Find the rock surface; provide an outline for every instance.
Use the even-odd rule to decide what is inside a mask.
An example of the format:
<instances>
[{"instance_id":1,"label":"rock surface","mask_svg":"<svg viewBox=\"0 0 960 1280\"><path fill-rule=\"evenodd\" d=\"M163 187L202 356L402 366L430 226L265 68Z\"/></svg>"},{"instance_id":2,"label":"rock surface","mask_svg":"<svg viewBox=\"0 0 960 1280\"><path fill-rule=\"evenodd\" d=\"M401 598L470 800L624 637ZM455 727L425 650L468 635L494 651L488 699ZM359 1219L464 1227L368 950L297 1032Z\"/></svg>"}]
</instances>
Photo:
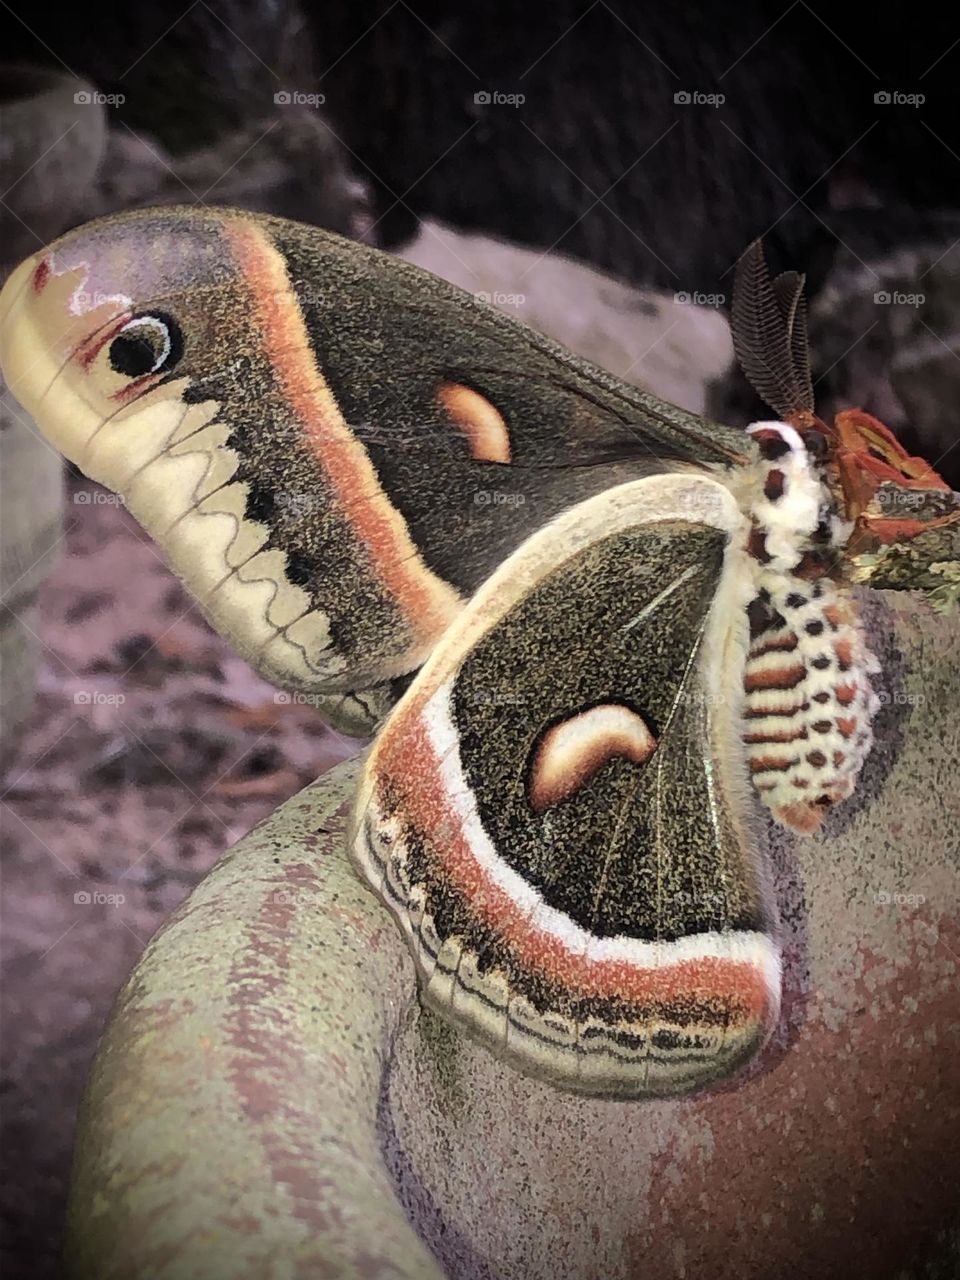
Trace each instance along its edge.
<instances>
[{"instance_id":1,"label":"rock surface","mask_svg":"<svg viewBox=\"0 0 960 1280\"><path fill-rule=\"evenodd\" d=\"M389 917L352 875L342 839L358 764L348 761L290 802L227 854L154 940L121 995L91 1079L80 1128L71 1216L72 1274L79 1280L212 1280L324 1276L475 1280L743 1278L856 1276L866 1280L949 1280L960 1266L955 1191L960 1173L958 966L960 962L960 791L955 784L960 637L955 624L910 595L867 593L864 601L882 671L879 739L855 799L835 810L822 834L807 840L770 830L786 957L784 1014L774 1040L747 1078L689 1099L625 1104L579 1100L517 1075L418 1007L411 962Z\"/></svg>"}]
</instances>

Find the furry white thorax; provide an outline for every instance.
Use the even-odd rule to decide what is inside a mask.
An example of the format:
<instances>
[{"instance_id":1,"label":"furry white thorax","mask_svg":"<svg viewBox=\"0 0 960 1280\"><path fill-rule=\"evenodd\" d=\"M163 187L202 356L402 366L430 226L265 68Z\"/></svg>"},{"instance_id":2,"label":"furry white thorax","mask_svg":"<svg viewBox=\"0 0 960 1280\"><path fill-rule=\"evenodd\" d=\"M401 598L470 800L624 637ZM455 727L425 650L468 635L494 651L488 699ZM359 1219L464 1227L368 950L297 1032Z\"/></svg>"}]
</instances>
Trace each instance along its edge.
<instances>
[{"instance_id":1,"label":"furry white thorax","mask_svg":"<svg viewBox=\"0 0 960 1280\"><path fill-rule=\"evenodd\" d=\"M766 569L774 575L793 569L801 558L806 542L816 529L823 511L829 504L829 493L821 478L814 473L807 450L798 432L789 424L772 421L759 421L746 428L750 435L765 431L776 431L789 446L789 453L777 460L776 468L785 474L784 495L780 500L770 500L764 495L762 479L751 502L751 513L766 533L766 550L772 558ZM770 469L763 466L762 473Z\"/></svg>"}]
</instances>

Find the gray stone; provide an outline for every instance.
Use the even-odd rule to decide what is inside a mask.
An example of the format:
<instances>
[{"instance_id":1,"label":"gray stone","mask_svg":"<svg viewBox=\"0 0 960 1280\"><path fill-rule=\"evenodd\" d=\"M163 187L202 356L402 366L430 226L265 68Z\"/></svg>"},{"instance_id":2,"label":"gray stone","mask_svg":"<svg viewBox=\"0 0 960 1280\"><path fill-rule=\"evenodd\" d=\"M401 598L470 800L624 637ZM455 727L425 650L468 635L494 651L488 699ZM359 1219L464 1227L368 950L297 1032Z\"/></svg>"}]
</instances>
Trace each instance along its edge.
<instances>
[{"instance_id":1,"label":"gray stone","mask_svg":"<svg viewBox=\"0 0 960 1280\"><path fill-rule=\"evenodd\" d=\"M411 961L390 918L352 874L343 838L359 763L349 760L294 799L228 853L155 938L122 993L90 1079L78 1137L70 1223L71 1274L79 1280L233 1280L294 1277L497 1278L768 1280L772 1277L947 1278L960 1268L955 1197L960 1169L958 966L960 962L960 789L955 778L960 749L960 628L914 594L866 592L863 603L882 668L878 740L855 798L835 810L822 833L806 839L770 830L786 956L784 1015L774 1040L747 1077L687 1099L623 1104L577 1099L520 1076L419 1008Z\"/></svg>"}]
</instances>

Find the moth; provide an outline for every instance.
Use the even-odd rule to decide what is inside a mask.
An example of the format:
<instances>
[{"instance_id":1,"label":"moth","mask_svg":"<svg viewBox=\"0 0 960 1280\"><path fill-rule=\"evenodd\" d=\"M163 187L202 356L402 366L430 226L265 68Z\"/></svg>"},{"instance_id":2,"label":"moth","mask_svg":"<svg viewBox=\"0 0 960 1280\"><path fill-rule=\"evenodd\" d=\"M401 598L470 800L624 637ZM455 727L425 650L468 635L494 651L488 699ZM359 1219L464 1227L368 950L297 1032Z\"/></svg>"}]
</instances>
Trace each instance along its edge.
<instances>
[{"instance_id":1,"label":"moth","mask_svg":"<svg viewBox=\"0 0 960 1280\"><path fill-rule=\"evenodd\" d=\"M631 1098L682 1094L728 1077L756 1057L777 1022L781 981L777 925L755 801L757 795L782 823L809 832L852 790L871 743L873 662L844 582L845 543L863 523L876 477L813 416L798 279L770 281L755 255L744 260L738 302L741 359L782 418L741 431L707 422L628 385L424 271L316 228L228 210L163 208L108 217L71 232L18 267L0 295L0 361L10 388L47 436L87 474L120 493L219 629L269 680L311 695L334 726L368 734L383 722L363 769L350 844L355 867L395 917L416 964L424 1000L521 1070L577 1092ZM912 484L937 480L906 473L889 441L888 463ZM849 519L851 476L862 508Z\"/></svg>"}]
</instances>

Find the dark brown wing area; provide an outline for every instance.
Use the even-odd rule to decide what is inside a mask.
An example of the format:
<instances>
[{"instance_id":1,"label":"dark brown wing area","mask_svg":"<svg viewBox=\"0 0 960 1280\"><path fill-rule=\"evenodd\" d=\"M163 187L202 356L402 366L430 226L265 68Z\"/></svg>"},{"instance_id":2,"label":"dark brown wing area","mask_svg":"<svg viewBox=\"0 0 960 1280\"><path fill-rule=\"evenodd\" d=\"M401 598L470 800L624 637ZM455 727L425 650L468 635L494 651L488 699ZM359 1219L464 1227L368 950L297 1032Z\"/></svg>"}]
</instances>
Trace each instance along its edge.
<instances>
[{"instance_id":1,"label":"dark brown wing area","mask_svg":"<svg viewBox=\"0 0 960 1280\"><path fill-rule=\"evenodd\" d=\"M713 424L628 385L461 290L405 262L318 230L271 220L269 232L284 258L316 359L344 417L371 458L384 491L403 518L428 568L463 592L470 592L531 532L574 503L619 482L686 463L728 467L749 459L750 445L739 431ZM500 419L494 434L469 419Z\"/></svg>"}]
</instances>

